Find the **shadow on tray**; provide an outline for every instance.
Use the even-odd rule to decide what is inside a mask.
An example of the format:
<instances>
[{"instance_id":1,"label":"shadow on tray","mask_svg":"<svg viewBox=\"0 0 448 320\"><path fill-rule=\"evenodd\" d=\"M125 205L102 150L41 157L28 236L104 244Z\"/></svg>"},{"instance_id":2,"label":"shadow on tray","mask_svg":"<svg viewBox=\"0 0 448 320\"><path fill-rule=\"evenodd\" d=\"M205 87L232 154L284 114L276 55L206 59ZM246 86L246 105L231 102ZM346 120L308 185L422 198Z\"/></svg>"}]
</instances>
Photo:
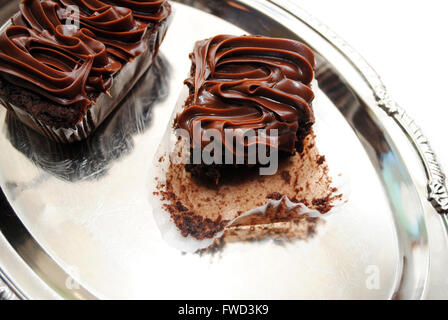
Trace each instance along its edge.
<instances>
[{"instance_id":1,"label":"shadow on tray","mask_svg":"<svg viewBox=\"0 0 448 320\"><path fill-rule=\"evenodd\" d=\"M19 121L9 111L6 120L8 137L13 146L40 168L64 180L72 182L82 180L99 178L105 174L111 166L111 162L118 159L131 152L134 146L133 136L146 130L150 125L152 118L152 109L156 103L162 101L168 96L170 71L167 60L160 54L150 69L146 72L119 106L97 130L85 141L66 145L53 142L30 129Z\"/></svg>"}]
</instances>

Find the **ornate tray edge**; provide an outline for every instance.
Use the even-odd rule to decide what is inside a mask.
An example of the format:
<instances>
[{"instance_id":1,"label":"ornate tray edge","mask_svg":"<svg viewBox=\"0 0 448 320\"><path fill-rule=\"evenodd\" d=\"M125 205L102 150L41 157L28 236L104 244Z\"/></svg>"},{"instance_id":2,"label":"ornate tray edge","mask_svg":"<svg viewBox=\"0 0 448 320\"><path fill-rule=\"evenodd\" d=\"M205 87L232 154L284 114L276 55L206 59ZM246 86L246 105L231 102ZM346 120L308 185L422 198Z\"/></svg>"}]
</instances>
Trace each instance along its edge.
<instances>
[{"instance_id":1,"label":"ornate tray edge","mask_svg":"<svg viewBox=\"0 0 448 320\"><path fill-rule=\"evenodd\" d=\"M328 40L338 51L348 59L366 81L373 92L378 106L386 112L400 127L406 135L418 154L423 164L427 178L427 198L437 212L443 215L448 215L448 190L446 182L446 177L427 138L423 133L421 129L402 107L399 106L392 98L382 81L379 75L365 59L344 40L328 27L319 20L304 10L298 5L290 0L268 0L272 3L285 9L317 32L324 38Z\"/></svg>"},{"instance_id":2,"label":"ornate tray edge","mask_svg":"<svg viewBox=\"0 0 448 320\"><path fill-rule=\"evenodd\" d=\"M0 300L19 300L19 298L10 288L3 280L3 276L0 273Z\"/></svg>"},{"instance_id":3,"label":"ornate tray edge","mask_svg":"<svg viewBox=\"0 0 448 320\"><path fill-rule=\"evenodd\" d=\"M285 9L289 8L294 10L288 10L295 16L304 22L332 43L335 48L339 51L352 63L369 85L374 93L377 105L393 118L405 133L416 150L424 166L427 178L427 198L438 213L443 214L447 225L448 205L448 189L446 183L446 177L428 140L420 128L411 117L407 114L405 110L394 101L382 81L380 77L365 59L344 40L328 27L319 20L304 10L298 5L289 0L267 0L270 2L280 6ZM0 300L16 300L20 299L3 280L3 276L0 272Z\"/></svg>"}]
</instances>

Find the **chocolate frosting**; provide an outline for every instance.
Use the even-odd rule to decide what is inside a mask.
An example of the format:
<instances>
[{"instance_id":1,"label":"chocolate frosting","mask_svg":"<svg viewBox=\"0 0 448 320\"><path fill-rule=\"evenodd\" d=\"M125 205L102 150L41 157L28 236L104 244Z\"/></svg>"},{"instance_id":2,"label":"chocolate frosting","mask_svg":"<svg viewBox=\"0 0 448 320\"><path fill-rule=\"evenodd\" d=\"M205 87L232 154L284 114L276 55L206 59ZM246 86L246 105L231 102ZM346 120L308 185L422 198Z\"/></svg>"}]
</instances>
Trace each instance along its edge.
<instances>
[{"instance_id":1,"label":"chocolate frosting","mask_svg":"<svg viewBox=\"0 0 448 320\"><path fill-rule=\"evenodd\" d=\"M244 129L267 129L267 140L260 143L272 144L270 129L278 129L278 149L292 154L299 149L303 139L309 132L314 120L314 116L311 106L314 95L310 87L314 74L314 56L312 51L302 43L293 40L255 36L246 36L238 37L227 35L219 35L210 39L197 42L190 57L193 64L191 77L186 80L191 94L182 113L178 115L176 123L177 127L188 130L191 138L195 127L200 121L202 130L217 129L225 138L224 129ZM197 148L198 142L193 140L193 146ZM201 148L206 144L202 139ZM245 146L252 142L244 142Z\"/></svg>"},{"instance_id":2,"label":"chocolate frosting","mask_svg":"<svg viewBox=\"0 0 448 320\"><path fill-rule=\"evenodd\" d=\"M169 16L170 12L170 8L167 4L167 0L107 0L106 2L114 4L118 6L129 8L133 11L135 17L145 21L159 22L165 19Z\"/></svg>"},{"instance_id":3,"label":"chocolate frosting","mask_svg":"<svg viewBox=\"0 0 448 320\"><path fill-rule=\"evenodd\" d=\"M57 104L68 106L75 105L85 109L92 104L96 93L108 91L112 85L114 75L121 69L122 65L132 60L146 50L146 40L153 25L165 19L171 10L167 1L127 1L71 0L22 0L19 11L12 19L12 26L8 27L0 36L0 71L7 80L17 85L31 90L46 97ZM79 16L73 15L72 8L77 7ZM77 23L81 28L74 27ZM75 21L70 25L68 21ZM145 19L140 19L145 14Z\"/></svg>"}]
</instances>

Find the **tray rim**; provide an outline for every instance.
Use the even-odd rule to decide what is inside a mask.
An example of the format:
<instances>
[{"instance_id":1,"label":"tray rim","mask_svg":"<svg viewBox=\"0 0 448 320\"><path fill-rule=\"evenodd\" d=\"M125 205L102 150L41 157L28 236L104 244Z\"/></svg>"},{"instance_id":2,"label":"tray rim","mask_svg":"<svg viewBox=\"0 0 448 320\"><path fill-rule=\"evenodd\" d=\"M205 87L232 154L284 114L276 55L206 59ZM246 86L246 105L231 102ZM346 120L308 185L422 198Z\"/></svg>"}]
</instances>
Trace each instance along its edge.
<instances>
[{"instance_id":1,"label":"tray rim","mask_svg":"<svg viewBox=\"0 0 448 320\"><path fill-rule=\"evenodd\" d=\"M446 177L428 140L420 128L410 116L394 101L377 73L365 59L342 38L318 19L307 12L291 0L268 0L266 1L278 7L302 22L318 34L344 56L344 57L359 73L366 82L374 95L377 106L384 111L390 117L406 136L418 155L424 168L427 180L427 199L436 212L440 213L444 223L445 229L448 230L448 192L446 182ZM0 300L28 299L0 267ZM8 241L0 231L0 243L3 242L7 245L10 245ZM241 2L249 2L252 0L241 0ZM17 259L22 259L18 255Z\"/></svg>"},{"instance_id":2,"label":"tray rim","mask_svg":"<svg viewBox=\"0 0 448 320\"><path fill-rule=\"evenodd\" d=\"M422 161L427 177L427 200L430 201L435 210L442 215L444 220L447 221L448 209L448 190L446 180L446 176L442 169L435 153L431 146L429 141L419 126L393 98L378 74L362 55L360 54L341 37L330 28L291 0L267 0L270 2L279 6L295 17L303 22L319 34L326 40L348 60L357 70L367 83L374 94L377 106L386 112L389 117L393 119L407 137Z\"/></svg>"}]
</instances>

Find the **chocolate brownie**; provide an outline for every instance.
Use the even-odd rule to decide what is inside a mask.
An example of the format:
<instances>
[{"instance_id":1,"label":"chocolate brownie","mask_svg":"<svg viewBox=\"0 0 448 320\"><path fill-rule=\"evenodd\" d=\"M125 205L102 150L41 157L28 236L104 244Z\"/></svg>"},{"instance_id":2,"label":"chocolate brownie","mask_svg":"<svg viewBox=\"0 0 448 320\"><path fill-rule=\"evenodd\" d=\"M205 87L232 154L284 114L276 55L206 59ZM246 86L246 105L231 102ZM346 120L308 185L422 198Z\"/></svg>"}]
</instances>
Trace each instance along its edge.
<instances>
[{"instance_id":1,"label":"chocolate brownie","mask_svg":"<svg viewBox=\"0 0 448 320\"><path fill-rule=\"evenodd\" d=\"M268 230L287 231L289 239L302 238L293 236L294 230L304 230L298 225L316 226L314 219L329 212L333 207L333 203L341 198L337 189L333 187L325 157L319 153L315 143L315 135L312 128L315 120L311 104L315 96L310 85L314 77L314 54L307 46L295 40L253 36L240 36L219 35L209 39L197 42L190 56L192 61L191 76L184 82L188 87L187 98L179 113L175 116L173 129L181 129L186 135L175 141L174 149L167 153L163 147L157 157L161 174L154 177L158 189L153 195L161 201L156 204L155 215L169 214L173 223L182 236L206 242L196 242L201 247L209 240L237 229L249 231L248 238L256 239L273 233ZM270 174L264 175L259 171L265 164L260 161L249 163L252 145L271 148L278 155L276 170ZM213 153L215 162L205 161L194 163L194 152L209 151L209 143L218 138L221 143L222 154ZM247 140L241 139L238 150L238 143L228 143L226 133L228 129L245 131L249 129L256 135ZM241 150L245 151L242 163L230 163L222 161L223 153L228 153L233 161ZM211 128L217 134L212 141L206 137Z\"/></svg>"},{"instance_id":2,"label":"chocolate brownie","mask_svg":"<svg viewBox=\"0 0 448 320\"><path fill-rule=\"evenodd\" d=\"M311 85L314 75L314 53L305 45L295 40L273 38L258 36L246 36L238 37L226 35L219 35L209 39L197 42L190 56L192 62L191 75L185 82L190 89L189 96L182 111L177 117L174 127L187 130L191 138L192 154L195 148L204 149L205 145L203 137L206 131L211 129L219 131L223 146L222 154L230 152L236 160L236 147L239 142L244 147L244 164L248 164L249 145L265 145L282 156L290 156L303 151L303 140L310 134L314 119L314 114L311 106L314 96ZM202 163L189 164L187 168L193 174L218 181L229 168L239 167L234 160L230 166L222 159L219 164L210 165ZM231 144L224 140L227 130L254 130L257 139L244 138ZM195 127L201 123L200 136L194 134ZM260 139L260 130L267 130L264 139ZM252 164L260 165L257 158ZM278 131L274 137L273 129Z\"/></svg>"},{"instance_id":3,"label":"chocolate brownie","mask_svg":"<svg viewBox=\"0 0 448 320\"><path fill-rule=\"evenodd\" d=\"M0 35L0 98L7 108L13 111L27 125L39 132L61 142L73 142L87 137L107 116L111 112L149 66L156 55L167 28L171 7L167 1L151 1L109 0L105 1L93 0L22 0L19 12L12 17L9 26L5 27Z\"/></svg>"}]
</instances>

